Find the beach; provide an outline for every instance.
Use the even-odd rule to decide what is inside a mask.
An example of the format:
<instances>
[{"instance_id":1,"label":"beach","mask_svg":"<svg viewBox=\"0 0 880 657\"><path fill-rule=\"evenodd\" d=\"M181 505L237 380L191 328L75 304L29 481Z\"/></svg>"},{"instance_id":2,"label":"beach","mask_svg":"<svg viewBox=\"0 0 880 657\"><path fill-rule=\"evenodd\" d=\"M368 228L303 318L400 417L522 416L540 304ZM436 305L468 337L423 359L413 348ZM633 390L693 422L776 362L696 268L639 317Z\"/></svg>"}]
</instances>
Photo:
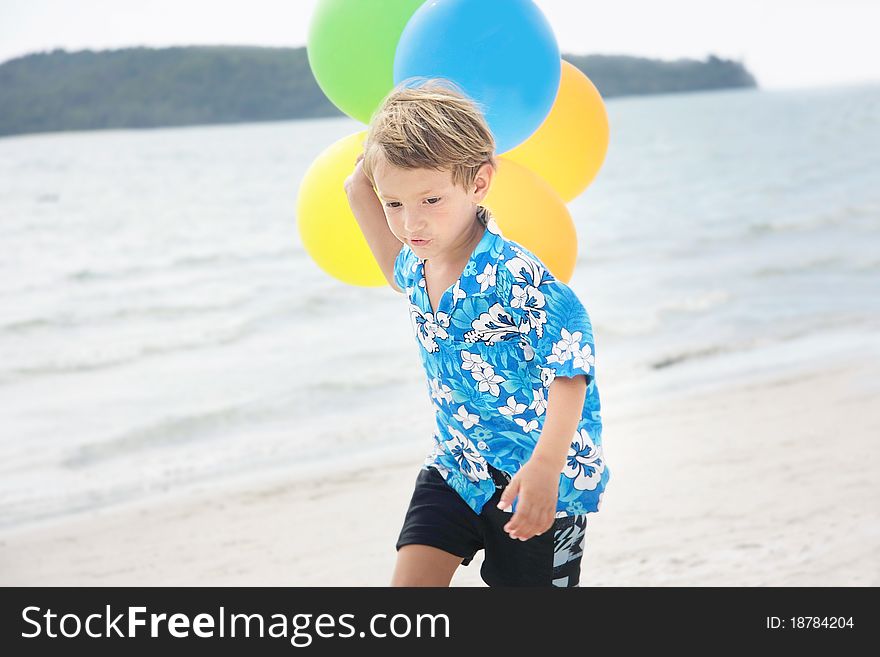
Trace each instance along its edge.
<instances>
[{"instance_id":1,"label":"beach","mask_svg":"<svg viewBox=\"0 0 880 657\"><path fill-rule=\"evenodd\" d=\"M397 538L419 469L432 446L433 411L406 300L387 286L361 287L338 280L319 267L300 242L296 218L296 186L325 147L363 127L346 118L246 124L29 135L0 139L0 209L5 257L0 258L0 585L160 585L385 586L392 578ZM880 411L880 313L878 239L880 235L880 85L783 91L739 90L612 99L607 104L613 140L600 173L584 194L567 204L578 236L577 263L569 284L591 315L604 454L611 476L598 513L589 514L581 586L880 585L880 486L876 478ZM454 576L452 586L482 586L480 553Z\"/></svg>"},{"instance_id":2,"label":"beach","mask_svg":"<svg viewBox=\"0 0 880 657\"><path fill-rule=\"evenodd\" d=\"M614 473L599 513L589 517L580 586L880 586L880 485L876 477L876 438L880 433L879 341L866 333L861 343L855 336L826 358L730 377L732 383L718 382L618 406L609 401L604 408L606 457ZM376 470L284 483L217 488L202 493L96 511L0 535L0 580L4 585L125 586L181 585L280 586L387 586L395 563L394 546L422 454L413 448ZM479 576L482 550L468 567L459 567L451 586L485 586ZM658 374L657 385L670 380L674 367Z\"/></svg>"}]
</instances>

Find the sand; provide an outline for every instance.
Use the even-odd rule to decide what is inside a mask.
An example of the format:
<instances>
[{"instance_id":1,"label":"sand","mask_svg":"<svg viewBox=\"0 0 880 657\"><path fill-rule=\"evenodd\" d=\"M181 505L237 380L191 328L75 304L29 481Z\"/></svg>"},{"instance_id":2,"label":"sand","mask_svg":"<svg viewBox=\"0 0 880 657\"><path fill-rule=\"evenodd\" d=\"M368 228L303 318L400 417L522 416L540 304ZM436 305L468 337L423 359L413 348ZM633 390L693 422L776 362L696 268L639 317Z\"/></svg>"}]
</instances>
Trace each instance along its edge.
<instances>
[{"instance_id":1,"label":"sand","mask_svg":"<svg viewBox=\"0 0 880 657\"><path fill-rule=\"evenodd\" d=\"M851 349L763 369L743 366L738 376L731 360L669 367L652 374L654 387L668 394L630 394L624 386L608 385L602 392L605 455L613 474L599 513L589 516L581 586L880 586L880 486L877 475L877 440L880 435L879 349L871 349ZM159 585L386 586L395 563L394 545L422 458L424 441L374 471L307 480L218 484L195 493L170 495L131 505L114 507L0 533L0 581L1 585L148 586ZM479 576L483 552L469 566L458 568L452 586L485 586ZM710 382L681 387L680 382L701 380ZM705 376L714 366L723 376Z\"/></svg>"}]
</instances>

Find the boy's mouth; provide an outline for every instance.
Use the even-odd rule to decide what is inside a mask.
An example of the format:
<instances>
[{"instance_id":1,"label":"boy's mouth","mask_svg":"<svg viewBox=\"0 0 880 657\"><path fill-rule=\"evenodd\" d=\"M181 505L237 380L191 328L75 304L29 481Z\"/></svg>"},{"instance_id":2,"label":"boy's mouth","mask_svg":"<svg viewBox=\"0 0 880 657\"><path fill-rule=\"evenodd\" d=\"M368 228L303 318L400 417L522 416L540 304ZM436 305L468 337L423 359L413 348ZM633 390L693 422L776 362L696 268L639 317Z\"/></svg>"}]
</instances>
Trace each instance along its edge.
<instances>
[{"instance_id":1,"label":"boy's mouth","mask_svg":"<svg viewBox=\"0 0 880 657\"><path fill-rule=\"evenodd\" d=\"M415 246L424 246L428 244L432 240L428 239L411 239L411 244Z\"/></svg>"}]
</instances>

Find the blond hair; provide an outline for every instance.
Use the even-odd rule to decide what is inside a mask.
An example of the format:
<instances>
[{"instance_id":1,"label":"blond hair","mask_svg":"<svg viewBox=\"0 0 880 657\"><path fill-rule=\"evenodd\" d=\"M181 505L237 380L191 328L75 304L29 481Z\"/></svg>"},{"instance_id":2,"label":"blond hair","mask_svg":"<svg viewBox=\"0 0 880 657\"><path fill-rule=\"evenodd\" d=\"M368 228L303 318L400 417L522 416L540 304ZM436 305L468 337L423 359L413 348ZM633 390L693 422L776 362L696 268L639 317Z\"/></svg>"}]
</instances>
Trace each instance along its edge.
<instances>
[{"instance_id":1,"label":"blond hair","mask_svg":"<svg viewBox=\"0 0 880 657\"><path fill-rule=\"evenodd\" d=\"M406 169L422 168L450 171L453 183L469 191L481 166L488 162L496 170L495 141L478 103L465 95L455 83L443 78L411 78L399 84L387 95L371 119L364 145L363 171L374 186L376 165L381 158L391 165ZM483 211L478 214L481 223L486 223L486 212L482 205ZM411 86L415 80L418 86Z\"/></svg>"}]
</instances>

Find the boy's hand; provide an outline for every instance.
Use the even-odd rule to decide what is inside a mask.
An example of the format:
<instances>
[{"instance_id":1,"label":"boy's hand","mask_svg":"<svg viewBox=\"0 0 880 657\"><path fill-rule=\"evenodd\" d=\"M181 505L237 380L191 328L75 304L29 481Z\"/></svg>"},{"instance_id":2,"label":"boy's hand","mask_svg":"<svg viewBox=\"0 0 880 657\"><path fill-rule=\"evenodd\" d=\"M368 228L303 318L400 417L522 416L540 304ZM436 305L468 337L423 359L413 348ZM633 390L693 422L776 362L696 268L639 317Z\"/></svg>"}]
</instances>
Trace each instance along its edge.
<instances>
[{"instance_id":1,"label":"boy's hand","mask_svg":"<svg viewBox=\"0 0 880 657\"><path fill-rule=\"evenodd\" d=\"M514 475L502 493L498 507L504 509L511 505L518 495L517 509L510 521L503 527L508 532L511 538L517 538L524 541L543 533L553 526L555 518L560 473L549 461L530 459Z\"/></svg>"},{"instance_id":2,"label":"boy's hand","mask_svg":"<svg viewBox=\"0 0 880 657\"><path fill-rule=\"evenodd\" d=\"M364 172L362 162L364 155L362 152L357 158L355 166L351 174L344 180L344 186L347 196L351 197L353 192L368 190L375 195L372 184Z\"/></svg>"}]
</instances>

